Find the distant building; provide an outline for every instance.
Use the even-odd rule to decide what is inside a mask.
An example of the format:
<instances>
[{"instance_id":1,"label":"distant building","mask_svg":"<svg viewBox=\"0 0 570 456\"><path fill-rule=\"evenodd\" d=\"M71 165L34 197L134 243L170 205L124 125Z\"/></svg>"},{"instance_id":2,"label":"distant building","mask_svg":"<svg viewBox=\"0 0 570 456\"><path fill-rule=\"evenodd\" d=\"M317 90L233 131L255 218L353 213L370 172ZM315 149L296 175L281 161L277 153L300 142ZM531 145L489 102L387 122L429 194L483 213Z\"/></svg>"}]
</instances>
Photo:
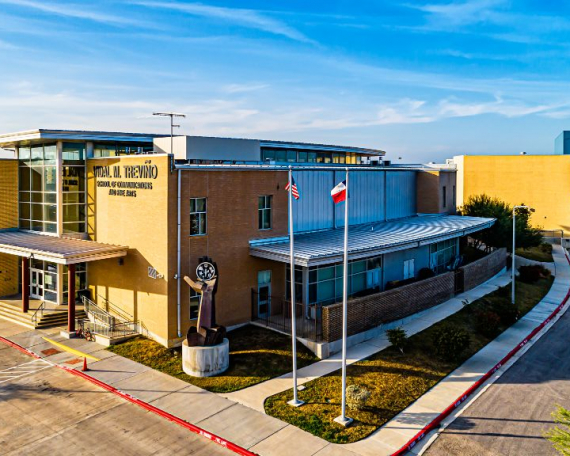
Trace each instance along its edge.
<instances>
[{"instance_id":1,"label":"distant building","mask_svg":"<svg viewBox=\"0 0 570 456\"><path fill-rule=\"evenodd\" d=\"M531 155L527 154L511 155L472 155L456 156L451 161L457 168L457 206L462 206L471 196L483 194L498 198L512 205L526 204L536 210L531 216L531 224L545 230L552 230L559 233L570 233L570 211L565 197L570 194L570 145L570 131L564 131L555 139L555 155Z\"/></svg>"},{"instance_id":2,"label":"distant building","mask_svg":"<svg viewBox=\"0 0 570 456\"><path fill-rule=\"evenodd\" d=\"M391 166L381 150L330 145L258 140L180 136L173 138L174 150L170 151L171 137L139 134L78 131L38 130L0 135L0 147L11 150L17 158L0 160L0 297L0 303L20 300L25 311L33 299L55 310L67 305L70 331L74 326L73 310L82 297L104 311L141 324L136 327L166 346L177 345L197 318L199 298L181 279L186 275L195 278L195 269L203 257L210 257L218 267L217 321L231 328L257 319L287 321L289 251L287 185L288 169L291 165L301 197L294 205L297 316L308 322L321 318L322 307L337 303L342 295L343 204L335 207L329 193L350 169L350 266L349 293L352 298L382 292L397 282L414 280L422 270L431 269L436 275L450 271L459 256L459 238L492 225L493 220L455 216L455 167L445 166ZM425 298L423 305L407 300L398 305L398 315L413 313L438 302ZM390 320L389 311L378 309L380 319ZM0 316L12 316L0 306Z\"/></svg>"}]
</instances>

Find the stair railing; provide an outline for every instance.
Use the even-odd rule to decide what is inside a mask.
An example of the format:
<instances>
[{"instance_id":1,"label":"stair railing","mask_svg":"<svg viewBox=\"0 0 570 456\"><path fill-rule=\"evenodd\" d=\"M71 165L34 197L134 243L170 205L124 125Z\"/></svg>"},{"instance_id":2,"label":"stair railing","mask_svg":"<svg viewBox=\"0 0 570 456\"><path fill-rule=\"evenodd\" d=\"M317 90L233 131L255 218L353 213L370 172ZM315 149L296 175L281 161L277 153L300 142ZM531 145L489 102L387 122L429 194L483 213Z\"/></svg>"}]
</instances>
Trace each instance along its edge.
<instances>
[{"instance_id":1,"label":"stair railing","mask_svg":"<svg viewBox=\"0 0 570 456\"><path fill-rule=\"evenodd\" d=\"M36 326L38 322L43 316L45 309L46 302L44 300L32 316L31 320L34 325L35 326Z\"/></svg>"}]
</instances>

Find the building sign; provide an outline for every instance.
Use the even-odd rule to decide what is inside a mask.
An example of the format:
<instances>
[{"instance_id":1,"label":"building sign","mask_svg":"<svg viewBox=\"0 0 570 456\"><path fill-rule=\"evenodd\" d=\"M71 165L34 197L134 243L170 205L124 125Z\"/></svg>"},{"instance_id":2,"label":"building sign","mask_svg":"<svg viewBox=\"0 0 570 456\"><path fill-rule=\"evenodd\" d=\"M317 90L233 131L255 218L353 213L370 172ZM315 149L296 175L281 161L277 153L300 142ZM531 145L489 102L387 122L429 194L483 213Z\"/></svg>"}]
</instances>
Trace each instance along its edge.
<instances>
[{"instance_id":1,"label":"building sign","mask_svg":"<svg viewBox=\"0 0 570 456\"><path fill-rule=\"evenodd\" d=\"M158 175L158 166L152 164L152 160L145 160L144 164L140 165L125 165L123 164L110 166L108 165L93 167L93 172L96 179L98 188L108 188L110 196L137 197L137 191L153 190L153 181L157 179Z\"/></svg>"}]
</instances>

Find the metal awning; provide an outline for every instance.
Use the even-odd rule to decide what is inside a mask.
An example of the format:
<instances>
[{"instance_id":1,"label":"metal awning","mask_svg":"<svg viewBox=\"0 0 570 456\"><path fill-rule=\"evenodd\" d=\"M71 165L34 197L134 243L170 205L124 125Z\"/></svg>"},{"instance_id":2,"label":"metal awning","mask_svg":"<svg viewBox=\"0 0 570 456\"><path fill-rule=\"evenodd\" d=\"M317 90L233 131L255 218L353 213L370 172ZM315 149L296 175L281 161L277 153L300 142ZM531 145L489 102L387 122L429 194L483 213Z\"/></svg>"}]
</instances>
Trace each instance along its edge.
<instances>
[{"instance_id":1,"label":"metal awning","mask_svg":"<svg viewBox=\"0 0 570 456\"><path fill-rule=\"evenodd\" d=\"M492 218L466 217L462 216L430 216L412 217L395 221L353 226L349 228L348 252L350 260L364 258L391 252L424 246L445 240L460 237L490 227L496 220ZM311 266L341 262L343 258L344 238L344 228L295 235L295 264L302 266ZM263 258L286 263L290 262L288 238L270 239L250 241L250 255Z\"/></svg>"},{"instance_id":2,"label":"metal awning","mask_svg":"<svg viewBox=\"0 0 570 456\"><path fill-rule=\"evenodd\" d=\"M47 261L59 264L67 265L101 260L126 256L128 247L112 245L66 237L58 237L44 234L21 231L2 231L0 235L0 253L13 255Z\"/></svg>"}]
</instances>

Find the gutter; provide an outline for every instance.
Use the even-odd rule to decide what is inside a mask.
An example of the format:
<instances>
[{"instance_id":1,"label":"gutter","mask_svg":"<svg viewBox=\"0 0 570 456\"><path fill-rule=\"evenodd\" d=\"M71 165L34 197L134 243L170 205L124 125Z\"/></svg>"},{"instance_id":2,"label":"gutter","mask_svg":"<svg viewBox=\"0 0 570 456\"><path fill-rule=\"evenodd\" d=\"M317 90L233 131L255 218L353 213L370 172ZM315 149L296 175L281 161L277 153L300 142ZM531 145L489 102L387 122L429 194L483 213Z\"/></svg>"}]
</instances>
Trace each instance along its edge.
<instances>
[{"instance_id":1,"label":"gutter","mask_svg":"<svg viewBox=\"0 0 570 456\"><path fill-rule=\"evenodd\" d=\"M177 331L178 337L182 337L181 324L181 171L182 170L178 169L177 198L177 271L176 275L177 285Z\"/></svg>"}]
</instances>

